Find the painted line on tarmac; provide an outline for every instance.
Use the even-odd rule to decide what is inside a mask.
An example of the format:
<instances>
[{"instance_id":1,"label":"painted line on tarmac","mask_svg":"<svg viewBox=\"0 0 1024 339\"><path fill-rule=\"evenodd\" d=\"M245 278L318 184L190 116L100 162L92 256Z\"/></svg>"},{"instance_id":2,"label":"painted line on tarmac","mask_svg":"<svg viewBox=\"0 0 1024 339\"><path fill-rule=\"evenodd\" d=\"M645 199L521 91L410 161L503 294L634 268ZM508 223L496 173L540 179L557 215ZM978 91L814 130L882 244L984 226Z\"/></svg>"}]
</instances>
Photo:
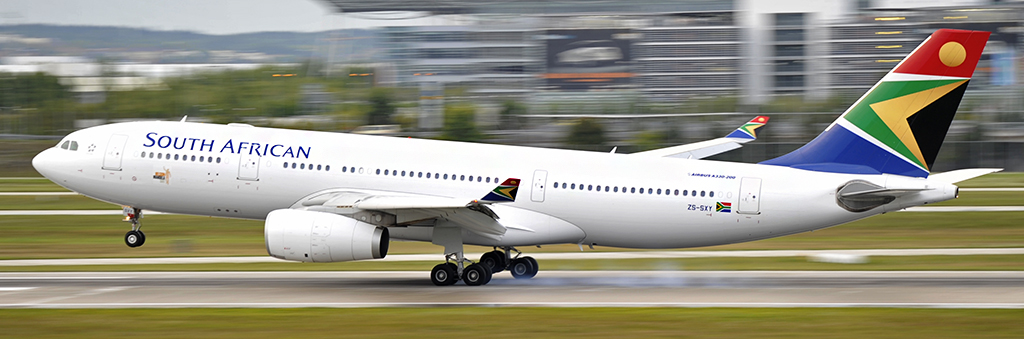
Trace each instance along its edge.
<instances>
[{"instance_id":1,"label":"painted line on tarmac","mask_svg":"<svg viewBox=\"0 0 1024 339\"><path fill-rule=\"evenodd\" d=\"M0 216L83 216L106 215L123 215L123 210L119 209L117 210L0 210ZM152 211L144 211L145 215L167 215L173 213L168 213Z\"/></svg>"},{"instance_id":2,"label":"painted line on tarmac","mask_svg":"<svg viewBox=\"0 0 1024 339\"><path fill-rule=\"evenodd\" d=\"M954 256L977 255L1024 255L1024 248L942 248L938 249L871 249L849 250L764 250L726 251L646 251L624 252L580 252L530 253L529 255L539 260L575 260L642 259L722 258L763 258L786 257L806 257L830 255L868 257L875 256L935 256L939 255ZM105 258L83 259L28 259L0 260L0 267L35 266L121 265L182 264L214 264L233 263L237 264L256 263L298 263L267 256L241 256L239 257L173 257L151 258ZM435 261L440 260L440 254L398 254L371 261L382 262ZM467 253L465 257L478 258L483 253Z\"/></svg>"},{"instance_id":3,"label":"painted line on tarmac","mask_svg":"<svg viewBox=\"0 0 1024 339\"><path fill-rule=\"evenodd\" d=\"M960 188L959 190L962 192L1019 192L1024 192L1024 188Z\"/></svg>"},{"instance_id":4,"label":"painted line on tarmac","mask_svg":"<svg viewBox=\"0 0 1024 339\"><path fill-rule=\"evenodd\" d=\"M524 307L588 308L599 307L626 308L645 308L649 307L664 308L929 308L952 309L1024 309L1024 303L820 303L758 302L545 302L483 302L360 302L318 303L314 302L304 303L233 303L229 302L219 303L28 303L0 304L0 308L80 309L113 308L388 308L401 307L420 308L443 307Z\"/></svg>"},{"instance_id":5,"label":"painted line on tarmac","mask_svg":"<svg viewBox=\"0 0 1024 339\"><path fill-rule=\"evenodd\" d=\"M73 192L0 192L0 196L67 196L80 195L79 193Z\"/></svg>"},{"instance_id":6,"label":"painted line on tarmac","mask_svg":"<svg viewBox=\"0 0 1024 339\"><path fill-rule=\"evenodd\" d=\"M1017 212L1024 211L1024 206L918 206L901 210L901 212Z\"/></svg>"}]
</instances>

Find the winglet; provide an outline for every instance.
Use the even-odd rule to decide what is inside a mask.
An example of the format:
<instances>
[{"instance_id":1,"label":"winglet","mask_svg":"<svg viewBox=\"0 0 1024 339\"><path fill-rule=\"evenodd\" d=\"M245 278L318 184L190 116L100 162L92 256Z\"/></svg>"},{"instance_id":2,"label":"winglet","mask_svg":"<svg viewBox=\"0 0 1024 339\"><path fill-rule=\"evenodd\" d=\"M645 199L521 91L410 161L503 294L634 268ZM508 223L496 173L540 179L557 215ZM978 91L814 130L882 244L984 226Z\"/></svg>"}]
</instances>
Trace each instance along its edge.
<instances>
[{"instance_id":1,"label":"winglet","mask_svg":"<svg viewBox=\"0 0 1024 339\"><path fill-rule=\"evenodd\" d=\"M520 180L516 178L508 178L503 183L496 187L484 197L481 200L481 202L514 202L515 200L520 182Z\"/></svg>"},{"instance_id":2,"label":"winglet","mask_svg":"<svg viewBox=\"0 0 1024 339\"><path fill-rule=\"evenodd\" d=\"M734 131L725 137L728 138L732 138L741 139L752 140L756 139L756 130L764 126L770 118L767 116L757 116Z\"/></svg>"}]
</instances>

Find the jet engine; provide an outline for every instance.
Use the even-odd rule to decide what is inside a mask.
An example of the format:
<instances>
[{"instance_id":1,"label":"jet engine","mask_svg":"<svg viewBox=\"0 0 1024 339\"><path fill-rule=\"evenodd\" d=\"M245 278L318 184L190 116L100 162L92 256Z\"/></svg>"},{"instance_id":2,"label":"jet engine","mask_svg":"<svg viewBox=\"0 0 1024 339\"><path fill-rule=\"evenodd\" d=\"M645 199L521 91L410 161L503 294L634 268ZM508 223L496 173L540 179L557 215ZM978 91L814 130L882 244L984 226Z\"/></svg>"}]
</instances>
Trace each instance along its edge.
<instances>
[{"instance_id":1,"label":"jet engine","mask_svg":"<svg viewBox=\"0 0 1024 339\"><path fill-rule=\"evenodd\" d=\"M269 212L265 224L265 240L269 255L280 259L307 262L336 262L369 259L379 259L386 256L389 244L389 233L387 229L335 214L321 212L287 209L280 209Z\"/></svg>"}]
</instances>

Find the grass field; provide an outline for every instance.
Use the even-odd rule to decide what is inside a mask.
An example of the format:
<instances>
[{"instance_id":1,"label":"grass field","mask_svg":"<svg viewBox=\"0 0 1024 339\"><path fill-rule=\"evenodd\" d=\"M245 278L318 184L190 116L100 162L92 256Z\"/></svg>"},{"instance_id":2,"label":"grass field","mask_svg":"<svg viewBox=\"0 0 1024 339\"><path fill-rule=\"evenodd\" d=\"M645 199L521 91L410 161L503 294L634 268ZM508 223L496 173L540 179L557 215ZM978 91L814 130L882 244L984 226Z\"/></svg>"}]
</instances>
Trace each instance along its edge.
<instances>
[{"instance_id":1,"label":"grass field","mask_svg":"<svg viewBox=\"0 0 1024 339\"><path fill-rule=\"evenodd\" d=\"M358 338L465 338L485 336L489 338L674 338L685 337L710 338L1024 338L1024 326L1020 325L1024 310L918 309L841 308L837 309L786 309L772 308L750 309L727 308L707 309L665 308L413 308L313 309L153 309L75 310L0 310L0 337L23 338L127 338L172 337L197 339L231 337L242 338L335 337Z\"/></svg>"}]
</instances>

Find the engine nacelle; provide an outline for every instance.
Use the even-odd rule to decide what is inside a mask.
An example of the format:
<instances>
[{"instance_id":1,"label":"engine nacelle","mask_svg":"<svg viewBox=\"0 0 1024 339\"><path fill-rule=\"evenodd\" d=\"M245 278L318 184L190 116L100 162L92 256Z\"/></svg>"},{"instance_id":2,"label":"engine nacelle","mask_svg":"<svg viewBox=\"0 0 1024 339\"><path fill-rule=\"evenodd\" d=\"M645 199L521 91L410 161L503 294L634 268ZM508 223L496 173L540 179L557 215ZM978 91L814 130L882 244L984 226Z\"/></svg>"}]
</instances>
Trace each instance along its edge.
<instances>
[{"instance_id":1,"label":"engine nacelle","mask_svg":"<svg viewBox=\"0 0 1024 339\"><path fill-rule=\"evenodd\" d=\"M369 259L379 259L386 256L389 244L389 233L387 229L379 227L340 215L321 212L285 209L269 212L265 224L265 240L269 255L280 259L309 262L336 262Z\"/></svg>"}]
</instances>

